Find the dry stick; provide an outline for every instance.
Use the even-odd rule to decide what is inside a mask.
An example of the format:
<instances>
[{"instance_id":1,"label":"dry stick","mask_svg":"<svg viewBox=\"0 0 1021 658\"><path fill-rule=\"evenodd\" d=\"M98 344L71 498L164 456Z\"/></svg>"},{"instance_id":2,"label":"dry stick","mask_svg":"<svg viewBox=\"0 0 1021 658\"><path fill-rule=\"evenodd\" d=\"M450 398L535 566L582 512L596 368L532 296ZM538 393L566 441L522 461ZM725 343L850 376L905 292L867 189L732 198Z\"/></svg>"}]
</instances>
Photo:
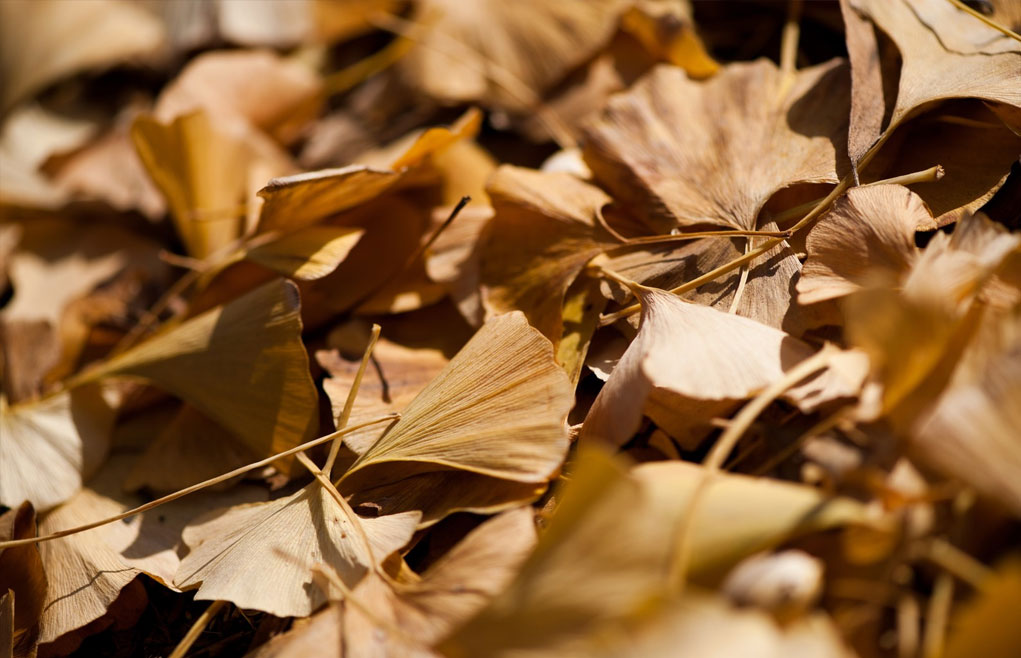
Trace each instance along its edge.
<instances>
[{"instance_id":1,"label":"dry stick","mask_svg":"<svg viewBox=\"0 0 1021 658\"><path fill-rule=\"evenodd\" d=\"M170 655L169 658L184 658L191 647L211 620L216 615L226 602L222 600L217 600L212 602L198 618Z\"/></svg>"},{"instance_id":2,"label":"dry stick","mask_svg":"<svg viewBox=\"0 0 1021 658\"><path fill-rule=\"evenodd\" d=\"M793 86L796 70L796 61L800 31L799 23L802 9L802 0L789 0L786 20L783 27L780 56L781 84L780 95L785 96Z\"/></svg>"},{"instance_id":3,"label":"dry stick","mask_svg":"<svg viewBox=\"0 0 1021 658\"><path fill-rule=\"evenodd\" d=\"M295 447L180 490L176 492L111 517L73 528L62 530L45 536L0 542L0 550L52 540L82 532L127 518L150 510L192 493L262 467L267 466L282 458L297 454L316 446L334 440L336 436L346 434L379 423L399 419L400 414L393 413L343 429L307 442Z\"/></svg>"},{"instance_id":4,"label":"dry stick","mask_svg":"<svg viewBox=\"0 0 1021 658\"><path fill-rule=\"evenodd\" d=\"M971 15L984 23L990 27L1017 41L1021 42L1021 35L1014 32L1005 26L985 16L959 0L948 0L952 4L959 9Z\"/></svg>"},{"instance_id":5,"label":"dry stick","mask_svg":"<svg viewBox=\"0 0 1021 658\"><path fill-rule=\"evenodd\" d=\"M737 288L728 311L729 314L735 314L742 297L748 278L751 267L749 262L741 266L740 275ZM751 249L751 238L746 238L745 243L745 253L747 254Z\"/></svg>"},{"instance_id":6,"label":"dry stick","mask_svg":"<svg viewBox=\"0 0 1021 658\"><path fill-rule=\"evenodd\" d=\"M402 268L399 273L402 273L410 268L415 262L420 257L428 250L438 238L451 224L454 220L466 206L472 200L470 196L466 195L460 199L446 219L430 236L425 243L421 244L416 250L408 259Z\"/></svg>"},{"instance_id":7,"label":"dry stick","mask_svg":"<svg viewBox=\"0 0 1021 658\"><path fill-rule=\"evenodd\" d=\"M392 42L379 51L345 68L330 74L324 77L321 96L325 98L345 92L371 77L387 69L401 59L411 48L413 42L406 37L398 35Z\"/></svg>"},{"instance_id":8,"label":"dry stick","mask_svg":"<svg viewBox=\"0 0 1021 658\"><path fill-rule=\"evenodd\" d=\"M941 572L936 579L926 612L926 620L922 642L922 658L940 658L943 654L945 636L947 623L954 594L954 579L948 572Z\"/></svg>"},{"instance_id":9,"label":"dry stick","mask_svg":"<svg viewBox=\"0 0 1021 658\"><path fill-rule=\"evenodd\" d=\"M939 181L944 177L945 171L941 165L936 165L924 170L860 185L857 187L866 187L891 184L906 185ZM821 200L816 199L785 210L769 218L779 224L801 216Z\"/></svg>"},{"instance_id":10,"label":"dry stick","mask_svg":"<svg viewBox=\"0 0 1021 658\"><path fill-rule=\"evenodd\" d=\"M913 658L918 655L919 637L918 629L919 629L920 610L917 600L910 594L902 594L897 603L897 624L898 658Z\"/></svg>"},{"instance_id":11,"label":"dry stick","mask_svg":"<svg viewBox=\"0 0 1021 658\"><path fill-rule=\"evenodd\" d=\"M336 420L336 429L341 429L346 426L349 420L358 391L364 374L366 370L375 345L379 337L381 329L380 325L374 323L371 330L369 342L365 350L341 413ZM323 468L326 473L331 473L341 445L344 439L339 435L331 445L328 457Z\"/></svg>"},{"instance_id":12,"label":"dry stick","mask_svg":"<svg viewBox=\"0 0 1021 658\"><path fill-rule=\"evenodd\" d=\"M498 86L515 100L535 112L537 117L544 125L556 143L562 148L574 148L577 144L568 128L556 113L550 110L539 96L535 93L511 71L491 59L486 60L486 69L472 65L470 55L479 54L455 39L440 32L432 31L433 36L443 39L450 48L440 48L435 43L429 44L432 49L473 70ZM379 13L370 18L370 23L377 27L416 42L422 45L421 34L425 31L424 26L388 13Z\"/></svg>"},{"instance_id":13,"label":"dry stick","mask_svg":"<svg viewBox=\"0 0 1021 658\"><path fill-rule=\"evenodd\" d=\"M339 492L323 471L316 466L309 457L300 451L297 455L298 460L326 490L340 507L351 522L364 544L371 567L375 571L376 564L371 543L359 519L347 501Z\"/></svg>"},{"instance_id":14,"label":"dry stick","mask_svg":"<svg viewBox=\"0 0 1021 658\"><path fill-rule=\"evenodd\" d=\"M942 538L933 538L927 542L924 554L925 558L979 591L984 588L993 576L993 571L973 557Z\"/></svg>"},{"instance_id":15,"label":"dry stick","mask_svg":"<svg viewBox=\"0 0 1021 658\"><path fill-rule=\"evenodd\" d=\"M792 233L788 230L780 231L769 231L729 229L725 230L704 231L666 235L645 236L627 239L622 238L623 244L612 246L608 251L643 245L664 244L706 238L762 237L769 238L790 238Z\"/></svg>"},{"instance_id":16,"label":"dry stick","mask_svg":"<svg viewBox=\"0 0 1021 658\"><path fill-rule=\"evenodd\" d=\"M596 222L600 226L620 243L627 243L628 239L615 230L604 217L602 209L602 206L597 206L595 210Z\"/></svg>"},{"instance_id":17,"label":"dry stick","mask_svg":"<svg viewBox=\"0 0 1021 658\"><path fill-rule=\"evenodd\" d=\"M741 409L731 424L713 446L703 463L702 476L686 506L675 541L677 549L671 562L668 577L668 586L673 594L680 594L684 586L691 557L693 521L700 503L723 463L744 433L759 414L787 389L827 366L835 348L828 346L794 366L783 377L772 384Z\"/></svg>"}]
</instances>

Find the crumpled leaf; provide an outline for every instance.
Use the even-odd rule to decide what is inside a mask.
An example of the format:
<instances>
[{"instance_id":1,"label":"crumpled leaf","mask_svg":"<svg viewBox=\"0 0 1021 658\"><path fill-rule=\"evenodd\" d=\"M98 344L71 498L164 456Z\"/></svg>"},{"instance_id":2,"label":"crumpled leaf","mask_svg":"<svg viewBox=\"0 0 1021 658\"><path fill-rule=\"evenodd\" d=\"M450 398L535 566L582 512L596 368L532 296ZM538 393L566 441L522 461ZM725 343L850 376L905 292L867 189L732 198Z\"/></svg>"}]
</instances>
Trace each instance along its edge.
<instances>
[{"instance_id":1,"label":"crumpled leaf","mask_svg":"<svg viewBox=\"0 0 1021 658\"><path fill-rule=\"evenodd\" d=\"M846 295L868 284L875 284L885 279L895 286L917 259L920 251L915 245L916 230L932 228L932 215L920 197L904 187L896 185L880 185L854 188L835 202L831 210L820 217L806 237L807 258L797 285L799 303L809 304Z\"/></svg>"},{"instance_id":2,"label":"crumpled leaf","mask_svg":"<svg viewBox=\"0 0 1021 658\"><path fill-rule=\"evenodd\" d=\"M565 373L554 361L551 344L529 325L520 312L516 312L492 318L405 409L399 422L380 437L344 474L340 486L342 491L354 491L401 479L411 473L439 472L444 477L450 469L525 485L544 485L561 464L567 449L566 415L573 404L573 394Z\"/></svg>"},{"instance_id":3,"label":"crumpled leaf","mask_svg":"<svg viewBox=\"0 0 1021 658\"><path fill-rule=\"evenodd\" d=\"M855 141L850 147L851 155L856 161L880 136L881 132L889 133L909 117L937 101L955 98L974 98L1007 105L1016 108L1021 107L1021 93L1016 82L1021 73L1021 46L1010 37L986 25L944 0L849 0L844 12L853 11L867 18L893 41L901 55L900 75L895 97L886 127L881 127L885 105L866 99L883 98L882 75L857 73L852 92L861 111L852 113L850 131ZM880 54L873 47L859 44L850 50L853 68L873 67ZM871 29L868 22L853 17L847 24L848 31L857 33L849 40L870 40L861 34Z\"/></svg>"},{"instance_id":4,"label":"crumpled leaf","mask_svg":"<svg viewBox=\"0 0 1021 658\"><path fill-rule=\"evenodd\" d=\"M307 616L326 602L328 596L312 583L312 566L322 561L338 570L348 586L353 586L372 568L409 542L421 515L415 512L360 519L351 519L321 484L314 482L295 493L269 502L238 506L205 516L186 528L182 537L191 550L182 560L174 580L175 585L183 589L199 588L195 598L202 600L229 600L239 607L258 609L281 617ZM371 553L363 541L368 537Z\"/></svg>"},{"instance_id":5,"label":"crumpled leaf","mask_svg":"<svg viewBox=\"0 0 1021 658\"><path fill-rule=\"evenodd\" d=\"M815 352L810 346L776 329L745 318L683 301L667 292L642 287L636 291L643 304L641 328L619 362L589 412L582 429L581 439L606 441L613 445L623 445L637 430L644 411L658 423L661 416L677 433L681 427L697 425L754 395L783 376L784 372ZM814 397L814 405L826 401L818 396L818 388L826 389L825 377L818 377L787 393L795 401ZM829 398L854 395L861 382L852 378L830 392ZM696 408L685 400L714 401L720 403ZM685 413L671 413L671 407L682 404Z\"/></svg>"},{"instance_id":6,"label":"crumpled leaf","mask_svg":"<svg viewBox=\"0 0 1021 658\"><path fill-rule=\"evenodd\" d=\"M841 157L833 146L846 140L846 68L837 60L799 71L787 95L782 94L783 75L773 63L762 60L730 65L704 83L690 80L681 69L660 65L628 91L613 97L600 115L586 129L585 159L595 177L611 191L614 197L633 206L656 233L668 233L675 227L707 224L754 230L761 208L779 190L798 183L837 183Z\"/></svg>"},{"instance_id":7,"label":"crumpled leaf","mask_svg":"<svg viewBox=\"0 0 1021 658\"><path fill-rule=\"evenodd\" d=\"M355 165L300 174L272 180L258 193L264 200L260 215L259 230L265 232L273 229L296 230L355 207L379 196L385 191L398 184L406 175L413 174L418 166L427 164L432 154L441 151L452 143L474 135L479 129L482 114L476 111L470 111L449 128L433 128L422 133L406 151L389 164L388 168Z\"/></svg>"},{"instance_id":8,"label":"crumpled leaf","mask_svg":"<svg viewBox=\"0 0 1021 658\"><path fill-rule=\"evenodd\" d=\"M553 651L612 623L637 613L663 591L680 521L703 474L700 466L678 461L643 464L628 471L595 450L582 454L550 525L508 589L440 646L445 655L519 655L531 651ZM818 490L804 486L736 475L722 475L707 490L691 529L693 563L690 572L696 578L727 566L743 556L779 542L796 533L862 520L864 508L853 500L826 500Z\"/></svg>"},{"instance_id":9,"label":"crumpled leaf","mask_svg":"<svg viewBox=\"0 0 1021 658\"><path fill-rule=\"evenodd\" d=\"M487 190L493 200L494 215L489 224L481 255L482 281L485 286L484 303L495 312L522 310L531 324L556 344L562 333L562 308L566 291L586 263L615 242L596 223L596 214L612 200L599 189L565 173L546 173L506 165L499 168L490 180Z\"/></svg>"}]
</instances>

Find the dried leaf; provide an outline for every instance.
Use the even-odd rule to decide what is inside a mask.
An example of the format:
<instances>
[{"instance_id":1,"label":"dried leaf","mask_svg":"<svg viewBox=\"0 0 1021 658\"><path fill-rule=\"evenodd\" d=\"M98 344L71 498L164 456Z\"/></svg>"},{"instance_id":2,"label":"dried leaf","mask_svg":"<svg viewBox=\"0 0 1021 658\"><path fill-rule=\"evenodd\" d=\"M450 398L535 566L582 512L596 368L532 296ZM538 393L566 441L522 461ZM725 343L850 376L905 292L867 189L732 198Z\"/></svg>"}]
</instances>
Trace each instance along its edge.
<instances>
[{"instance_id":1,"label":"dried leaf","mask_svg":"<svg viewBox=\"0 0 1021 658\"><path fill-rule=\"evenodd\" d=\"M295 493L270 502L244 505L207 515L186 528L183 537L191 551L182 559L173 583L184 589L199 588L195 598L202 600L229 600L239 607L257 609L279 616L307 616L327 601L326 594L312 584L311 567L322 561L338 570L349 587L358 582L368 570L405 545L413 534L420 515L415 512L356 520L349 518L323 486L314 482ZM367 537L371 547L371 555L362 538Z\"/></svg>"},{"instance_id":2,"label":"dried leaf","mask_svg":"<svg viewBox=\"0 0 1021 658\"><path fill-rule=\"evenodd\" d=\"M187 401L224 427L234 432L256 454L265 455L283 451L300 443L314 427L318 398L308 371L308 359L301 341L300 305L296 288L292 283L278 278L229 303L190 319L101 364L97 369L88 373L91 378L110 375L130 375L147 379ZM261 355L253 362L253 354Z\"/></svg>"},{"instance_id":3,"label":"dried leaf","mask_svg":"<svg viewBox=\"0 0 1021 658\"><path fill-rule=\"evenodd\" d=\"M933 226L931 214L920 197L904 187L896 185L881 185L855 188L836 201L832 209L818 220L806 238L807 259L797 286L799 303L809 304L846 295L868 284L875 284L884 280L895 286L917 259L920 251L915 245L914 237L917 230Z\"/></svg>"},{"instance_id":4,"label":"dried leaf","mask_svg":"<svg viewBox=\"0 0 1021 658\"><path fill-rule=\"evenodd\" d=\"M838 60L799 71L789 92L783 93L783 74L771 63L765 60L731 65L703 83L690 80L681 69L660 65L627 92L614 97L600 115L586 129L585 159L595 176L618 199L633 205L656 233L669 233L674 227L709 224L748 230L756 227L761 207L779 190L798 183L836 183L841 159L833 144L845 141L847 71Z\"/></svg>"},{"instance_id":5,"label":"dried leaf","mask_svg":"<svg viewBox=\"0 0 1021 658\"><path fill-rule=\"evenodd\" d=\"M70 498L101 463L107 452L114 414L97 386L87 386L68 391L64 391L37 401L9 407L0 395L0 504L12 507L29 500L37 510L45 511Z\"/></svg>"},{"instance_id":6,"label":"dried leaf","mask_svg":"<svg viewBox=\"0 0 1021 658\"><path fill-rule=\"evenodd\" d=\"M558 342L562 333L562 306L567 289L586 263L613 243L610 236L596 226L596 214L612 200L597 188L564 173L551 174L503 165L491 178L488 189L494 205L494 216L490 223L481 258L483 264L482 279L486 287L485 302L494 312L522 310L531 324L552 341Z\"/></svg>"},{"instance_id":7,"label":"dried leaf","mask_svg":"<svg viewBox=\"0 0 1021 658\"><path fill-rule=\"evenodd\" d=\"M3 620L0 620L0 638L6 637L17 647L15 655L26 655L28 647L34 645L38 625L46 597L47 581L39 551L35 545L0 549L0 591L11 594L10 604L12 609L15 597L18 604L12 612L8 631L3 628ZM32 505L26 502L0 516L0 540L22 539L36 535L36 518ZM0 639L0 653L4 649Z\"/></svg>"},{"instance_id":8,"label":"dried leaf","mask_svg":"<svg viewBox=\"0 0 1021 658\"><path fill-rule=\"evenodd\" d=\"M685 302L670 294L654 289L642 289L639 293L643 306L641 327L638 335L628 348L590 410L582 430L582 440L602 440L618 446L627 442L637 430L650 395L655 388L688 399L736 401L749 398L783 376L784 372L814 352L809 346L776 329L742 317L721 312L711 308Z\"/></svg>"},{"instance_id":9,"label":"dried leaf","mask_svg":"<svg viewBox=\"0 0 1021 658\"><path fill-rule=\"evenodd\" d=\"M544 484L560 466L568 445L565 420L574 399L565 374L554 362L550 343L528 325L523 315L517 312L496 317L485 325L432 382L406 408L397 424L379 438L346 472L341 487L347 491L397 479L390 472L397 465L415 466L420 472L454 469L518 483Z\"/></svg>"},{"instance_id":10,"label":"dried leaf","mask_svg":"<svg viewBox=\"0 0 1021 658\"><path fill-rule=\"evenodd\" d=\"M571 482L547 531L513 583L485 609L440 646L446 655L512 655L520 651L552 651L613 622L635 614L662 592L670 559L674 555L677 529L702 476L701 467L675 460L638 466L628 473L602 455L589 451L578 461ZM849 500L825 500L817 490L797 485L728 474L715 481L707 491L691 529L693 574L708 574L793 534L862 519L863 507Z\"/></svg>"},{"instance_id":11,"label":"dried leaf","mask_svg":"<svg viewBox=\"0 0 1021 658\"><path fill-rule=\"evenodd\" d=\"M271 269L282 275L299 280L315 280L330 274L347 256L364 234L364 230L350 227L328 226L311 226L248 249L244 256L246 260L258 263Z\"/></svg>"}]
</instances>

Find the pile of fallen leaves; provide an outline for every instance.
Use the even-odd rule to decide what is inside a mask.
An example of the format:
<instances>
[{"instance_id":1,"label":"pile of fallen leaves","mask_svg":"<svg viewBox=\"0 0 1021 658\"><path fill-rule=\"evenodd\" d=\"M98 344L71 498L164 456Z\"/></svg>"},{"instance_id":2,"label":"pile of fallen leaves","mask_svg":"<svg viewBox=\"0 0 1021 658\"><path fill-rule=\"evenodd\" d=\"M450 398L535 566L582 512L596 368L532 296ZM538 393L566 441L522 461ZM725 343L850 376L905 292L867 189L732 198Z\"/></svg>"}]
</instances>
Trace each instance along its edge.
<instances>
[{"instance_id":1,"label":"pile of fallen leaves","mask_svg":"<svg viewBox=\"0 0 1021 658\"><path fill-rule=\"evenodd\" d=\"M0 21L0 655L223 656L755 656L936 658L1021 655L1021 254L1021 4L1014 0L871 0L705 3L676 0L2 0Z\"/></svg>"}]
</instances>

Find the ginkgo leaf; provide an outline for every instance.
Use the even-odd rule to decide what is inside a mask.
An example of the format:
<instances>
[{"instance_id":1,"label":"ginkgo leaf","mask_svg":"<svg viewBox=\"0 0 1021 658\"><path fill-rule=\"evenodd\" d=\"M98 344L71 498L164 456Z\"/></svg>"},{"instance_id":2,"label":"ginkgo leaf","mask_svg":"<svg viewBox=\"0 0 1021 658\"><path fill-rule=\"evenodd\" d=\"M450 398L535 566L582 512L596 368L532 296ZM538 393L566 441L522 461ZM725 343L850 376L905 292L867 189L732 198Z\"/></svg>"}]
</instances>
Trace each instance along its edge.
<instances>
[{"instance_id":1,"label":"ginkgo leaf","mask_svg":"<svg viewBox=\"0 0 1021 658\"><path fill-rule=\"evenodd\" d=\"M80 71L108 66L127 60L138 60L155 54L164 39L164 30L158 18L133 3L116 0L102 0L69 4L55 0L15 0L3 3L0 9L0 43L4 44L0 54L0 65L5 83L0 102L0 113L5 113L13 104L61 78Z\"/></svg>"},{"instance_id":2,"label":"ginkgo leaf","mask_svg":"<svg viewBox=\"0 0 1021 658\"><path fill-rule=\"evenodd\" d=\"M146 574L169 587L179 563L178 551L181 531L186 523L211 505L235 504L265 498L265 490L248 486L223 494L203 494L174 502L154 513L38 545L49 582L40 633L40 643L59 642L65 647L73 630L76 642L81 640L80 634L97 632L114 620L92 623L105 617L114 605L137 606L138 590L127 589L127 602L120 600L125 590L140 574ZM39 526L40 535L74 527L117 514L140 502L139 498L124 495L119 486L133 459L124 455L112 456L98 475L71 499L45 516Z\"/></svg>"},{"instance_id":3,"label":"ginkgo leaf","mask_svg":"<svg viewBox=\"0 0 1021 658\"><path fill-rule=\"evenodd\" d=\"M611 191L615 198L634 206L656 233L669 233L674 227L707 224L754 230L762 206L779 190L798 183L836 183L841 159L834 146L846 140L847 71L838 60L798 71L789 92L783 94L783 74L771 61L731 64L705 82L691 81L680 68L659 66L629 90L612 98L600 115L586 126L585 159L596 179Z\"/></svg>"},{"instance_id":4,"label":"ginkgo leaf","mask_svg":"<svg viewBox=\"0 0 1021 658\"><path fill-rule=\"evenodd\" d=\"M446 230L442 231L426 254L425 267L429 278L445 287L448 295L468 322L476 328L482 324L484 314L480 291L481 279L481 267L480 256L483 232L494 214L490 206L468 206L461 211L456 220Z\"/></svg>"},{"instance_id":5,"label":"ginkgo leaf","mask_svg":"<svg viewBox=\"0 0 1021 658\"><path fill-rule=\"evenodd\" d=\"M601 439L618 446L624 444L637 430L649 396L657 389L680 397L699 400L738 401L752 396L783 376L785 371L813 353L812 348L779 330L742 317L683 301L668 293L654 289L640 289L639 295L643 305L641 329L622 357L589 412L582 429L582 439ZM710 409L711 413L719 413L719 406Z\"/></svg>"},{"instance_id":6,"label":"ginkgo leaf","mask_svg":"<svg viewBox=\"0 0 1021 658\"><path fill-rule=\"evenodd\" d=\"M441 350L433 348L412 348L380 337L373 350L373 360L375 367L367 369L360 384L357 397L350 413L348 424L353 425L396 411L400 412L446 367L448 360ZM318 362L331 376L323 381L323 388L330 399L334 418L339 417L345 405L348 394L359 368L359 362L345 360L336 352L319 351L315 354ZM356 453L361 454L368 450L381 431L379 428L368 427L345 435L344 443Z\"/></svg>"},{"instance_id":7,"label":"ginkgo leaf","mask_svg":"<svg viewBox=\"0 0 1021 658\"><path fill-rule=\"evenodd\" d=\"M554 647L638 612L664 591L668 570L677 548L677 533L703 472L698 465L676 461L645 464L628 471L597 450L582 453L556 512L534 551L506 591L438 647L446 655L510 655ZM730 565L742 557L800 533L863 520L864 506L846 499L827 500L816 488L736 475L721 475L706 491L690 530L693 546L691 572L696 579Z\"/></svg>"},{"instance_id":8,"label":"ginkgo leaf","mask_svg":"<svg viewBox=\"0 0 1021 658\"><path fill-rule=\"evenodd\" d=\"M932 227L932 216L922 199L905 187L894 185L857 187L836 201L832 209L819 218L806 238L807 259L797 286L799 303L808 304L845 295L867 284L875 284L886 277L894 286L910 268L921 252L915 245L914 237L917 230Z\"/></svg>"},{"instance_id":9,"label":"ginkgo leaf","mask_svg":"<svg viewBox=\"0 0 1021 658\"><path fill-rule=\"evenodd\" d=\"M356 245L364 233L363 229L348 227L322 225L307 227L273 240L248 248L244 255L245 260L258 263L271 269L282 275L299 280L313 280L321 278L334 271Z\"/></svg>"},{"instance_id":10,"label":"ginkgo leaf","mask_svg":"<svg viewBox=\"0 0 1021 658\"><path fill-rule=\"evenodd\" d=\"M361 519L351 519L320 483L314 482L295 493L269 502L238 506L203 517L185 529L183 538L191 550L183 559L173 582L184 590L198 587L196 599L232 601L237 607L258 609L281 617L309 615L327 601L327 595L312 584L312 566L323 561L338 571L347 585L353 586L371 569L408 543L421 515L415 512Z\"/></svg>"},{"instance_id":11,"label":"ginkgo leaf","mask_svg":"<svg viewBox=\"0 0 1021 658\"><path fill-rule=\"evenodd\" d=\"M200 109L165 123L143 115L137 118L131 130L132 139L147 170L168 201L178 233L191 255L202 258L233 243L245 230L245 217L255 214L250 206L250 172L257 172L262 180L289 173L292 169L288 156L266 139L256 140L250 130L239 134L228 132Z\"/></svg>"},{"instance_id":12,"label":"ginkgo leaf","mask_svg":"<svg viewBox=\"0 0 1021 658\"><path fill-rule=\"evenodd\" d=\"M530 0L508 4L497 0L478 2L469 8L444 0L429 0L416 4L415 20L429 26L420 42L400 63L402 76L409 84L444 102L478 101L490 105L526 109L548 88L559 81L569 71L589 58L608 41L616 28L617 16L629 4L620 0L565 0L555 3Z\"/></svg>"},{"instance_id":13,"label":"ginkgo leaf","mask_svg":"<svg viewBox=\"0 0 1021 658\"><path fill-rule=\"evenodd\" d=\"M0 504L12 507L29 500L37 510L45 511L66 500L81 488L83 481L102 463L109 445L109 436L114 420L114 412L97 386L85 386L21 405L8 406L4 397L0 394Z\"/></svg>"},{"instance_id":14,"label":"ginkgo leaf","mask_svg":"<svg viewBox=\"0 0 1021 658\"><path fill-rule=\"evenodd\" d=\"M258 227L263 232L276 229L293 230L310 225L376 198L399 182L418 167L428 163L430 156L457 141L473 136L479 129L481 114L476 111L470 111L449 128L433 128L424 132L402 153L386 166L351 165L339 168L322 170L272 180L257 194L264 199Z\"/></svg>"},{"instance_id":15,"label":"ginkgo leaf","mask_svg":"<svg viewBox=\"0 0 1021 658\"><path fill-rule=\"evenodd\" d=\"M596 225L596 214L612 200L601 190L565 173L548 173L504 165L491 178L487 189L493 201L494 217L489 223L481 257L485 304L495 312L522 310L531 324L553 342L558 344L562 331L561 312L566 291L586 263L614 243L610 235Z\"/></svg>"},{"instance_id":16,"label":"ginkgo leaf","mask_svg":"<svg viewBox=\"0 0 1021 658\"><path fill-rule=\"evenodd\" d=\"M884 129L881 121L885 107L872 101L859 100L860 111L852 114L850 133L856 140L851 157L856 157L880 137L881 131L889 133L909 117L937 101L956 98L974 98L1021 108L1021 93L1016 82L1021 73L1021 46L1013 38L990 27L944 0L849 0L850 9L867 18L894 42L900 54L899 80L889 119ZM853 90L854 97L882 96L882 76L874 74L857 77ZM881 55L873 48L858 44L852 52L852 67L871 67ZM872 28L866 21L853 19L846 24L849 31L863 32ZM850 39L863 39L860 35Z\"/></svg>"},{"instance_id":17,"label":"ginkgo leaf","mask_svg":"<svg viewBox=\"0 0 1021 658\"><path fill-rule=\"evenodd\" d=\"M554 361L550 342L529 325L521 313L514 312L491 319L405 409L399 422L376 441L346 472L341 486L350 492L371 483L393 481L387 467L413 466L422 471L456 469L520 483L544 483L559 468L568 446L565 418L573 403L572 389L563 370Z\"/></svg>"},{"instance_id":18,"label":"ginkgo leaf","mask_svg":"<svg viewBox=\"0 0 1021 658\"><path fill-rule=\"evenodd\" d=\"M949 658L965 658L979 655L994 658L1009 658L1021 644L1021 628L1012 622L1011 613L1021 602L1021 567L1016 556L1011 556L997 567L982 589L958 611L951 623L951 630L948 635L945 655Z\"/></svg>"},{"instance_id":19,"label":"ginkgo leaf","mask_svg":"<svg viewBox=\"0 0 1021 658\"><path fill-rule=\"evenodd\" d=\"M145 378L185 400L234 433L258 455L272 454L297 445L310 431L315 422L318 398L308 370L308 358L300 339L302 329L298 293L293 283L278 278L224 305L198 315L102 363L87 375L92 378L111 375L129 375Z\"/></svg>"}]
</instances>

